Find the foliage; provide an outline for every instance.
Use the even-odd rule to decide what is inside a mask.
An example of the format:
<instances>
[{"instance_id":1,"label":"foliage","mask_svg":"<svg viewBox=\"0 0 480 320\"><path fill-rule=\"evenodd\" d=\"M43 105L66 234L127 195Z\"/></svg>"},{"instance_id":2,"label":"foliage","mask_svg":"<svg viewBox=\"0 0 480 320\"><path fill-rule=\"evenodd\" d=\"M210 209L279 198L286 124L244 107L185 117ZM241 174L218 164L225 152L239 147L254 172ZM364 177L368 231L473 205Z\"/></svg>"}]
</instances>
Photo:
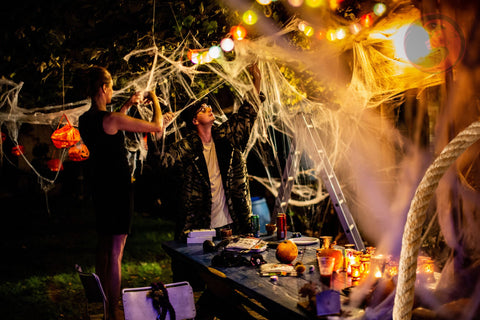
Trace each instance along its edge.
<instances>
[{"instance_id":1,"label":"foliage","mask_svg":"<svg viewBox=\"0 0 480 320\"><path fill-rule=\"evenodd\" d=\"M86 300L83 288L74 268L76 263L80 264L85 272L94 272L95 234L91 204L91 200L74 201L71 196L51 197L51 216L47 218L44 212L38 212L34 209L45 205L41 200L27 194L12 198L2 197L2 212L11 217L8 222L8 226L1 235L2 250L7 257L16 257L1 265L2 273L0 284L0 306L2 310L2 318L14 320L19 319L87 319L85 312ZM131 234L127 241L122 267L122 287L148 286L153 282L171 283L172 279L170 260L161 247L161 242L173 239L173 223L149 214L136 212ZM92 305L94 312L97 306ZM101 313L101 307L96 313Z\"/></svg>"}]
</instances>

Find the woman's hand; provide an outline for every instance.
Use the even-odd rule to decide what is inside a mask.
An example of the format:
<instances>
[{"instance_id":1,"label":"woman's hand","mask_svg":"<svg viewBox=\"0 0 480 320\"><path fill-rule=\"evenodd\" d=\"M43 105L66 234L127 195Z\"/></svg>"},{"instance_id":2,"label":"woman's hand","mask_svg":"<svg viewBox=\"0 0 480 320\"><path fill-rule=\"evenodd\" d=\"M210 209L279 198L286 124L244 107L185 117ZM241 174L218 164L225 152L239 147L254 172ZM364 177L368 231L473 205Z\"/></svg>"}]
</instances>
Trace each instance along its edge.
<instances>
[{"instance_id":1,"label":"woman's hand","mask_svg":"<svg viewBox=\"0 0 480 320\"><path fill-rule=\"evenodd\" d=\"M163 114L163 119L164 127L166 127L173 122L174 118L175 118L175 114L171 112L167 112Z\"/></svg>"},{"instance_id":2,"label":"woman's hand","mask_svg":"<svg viewBox=\"0 0 480 320\"><path fill-rule=\"evenodd\" d=\"M144 99L143 96L144 96L143 92L137 92L131 96L129 100L123 105L120 111L122 113L126 114L130 107L134 106L132 105L140 104L142 103Z\"/></svg>"}]
</instances>

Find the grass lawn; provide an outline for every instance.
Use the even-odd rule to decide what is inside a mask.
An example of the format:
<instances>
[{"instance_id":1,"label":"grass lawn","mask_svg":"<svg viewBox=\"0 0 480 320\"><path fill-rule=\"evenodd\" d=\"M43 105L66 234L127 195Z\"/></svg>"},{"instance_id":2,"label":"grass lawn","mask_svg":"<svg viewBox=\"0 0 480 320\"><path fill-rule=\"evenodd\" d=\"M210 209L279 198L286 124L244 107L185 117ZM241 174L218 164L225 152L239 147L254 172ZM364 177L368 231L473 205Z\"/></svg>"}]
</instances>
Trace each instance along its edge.
<instances>
[{"instance_id":1,"label":"grass lawn","mask_svg":"<svg viewBox=\"0 0 480 320\"><path fill-rule=\"evenodd\" d=\"M96 235L94 227L94 217L90 201L76 199L72 196L49 195L48 204L42 192L0 193L0 206L3 220L0 244L3 256L0 275L0 302L2 313L1 319L87 319L85 312L86 301L82 285L74 268L75 264L81 265L84 271L94 272L94 253L96 241ZM127 240L122 267L122 287L148 286L153 282L161 281L165 283L173 282L170 267L170 260L161 247L161 242L173 239L173 222L148 214L136 212L132 232Z\"/></svg>"}]
</instances>

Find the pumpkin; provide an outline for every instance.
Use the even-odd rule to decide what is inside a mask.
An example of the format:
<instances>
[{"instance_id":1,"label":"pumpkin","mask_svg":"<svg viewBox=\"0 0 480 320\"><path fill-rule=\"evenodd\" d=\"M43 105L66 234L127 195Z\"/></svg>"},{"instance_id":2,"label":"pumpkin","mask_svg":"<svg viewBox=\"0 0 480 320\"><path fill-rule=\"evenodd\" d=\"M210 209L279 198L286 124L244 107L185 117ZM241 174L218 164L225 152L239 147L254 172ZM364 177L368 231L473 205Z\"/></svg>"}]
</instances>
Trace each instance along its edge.
<instances>
[{"instance_id":1,"label":"pumpkin","mask_svg":"<svg viewBox=\"0 0 480 320\"><path fill-rule=\"evenodd\" d=\"M298 254L298 249L296 245L293 241L289 240L284 240L278 244L276 251L276 258L282 263L288 264L295 260L297 258Z\"/></svg>"},{"instance_id":2,"label":"pumpkin","mask_svg":"<svg viewBox=\"0 0 480 320\"><path fill-rule=\"evenodd\" d=\"M72 126L66 114L63 114L59 121L57 129L52 133L51 137L52 141L57 148L67 148L72 146L79 142L81 138L78 129ZM64 117L67 123L61 127L60 126Z\"/></svg>"},{"instance_id":3,"label":"pumpkin","mask_svg":"<svg viewBox=\"0 0 480 320\"><path fill-rule=\"evenodd\" d=\"M17 145L12 148L11 153L16 156L20 156L20 155L24 154L24 150L25 150L24 146L20 145Z\"/></svg>"},{"instance_id":4,"label":"pumpkin","mask_svg":"<svg viewBox=\"0 0 480 320\"><path fill-rule=\"evenodd\" d=\"M68 150L68 155L70 160L75 161L81 161L85 160L89 158L89 151L87 147L84 143L80 142L73 146Z\"/></svg>"},{"instance_id":5,"label":"pumpkin","mask_svg":"<svg viewBox=\"0 0 480 320\"><path fill-rule=\"evenodd\" d=\"M334 267L333 266L333 271L337 271L342 269L343 267L343 255L341 250L332 248L327 248L329 249L317 249L317 256L327 256L335 258Z\"/></svg>"},{"instance_id":6,"label":"pumpkin","mask_svg":"<svg viewBox=\"0 0 480 320\"><path fill-rule=\"evenodd\" d=\"M60 159L56 158L55 158L47 161L47 165L49 169L53 172L63 171L63 165Z\"/></svg>"}]
</instances>

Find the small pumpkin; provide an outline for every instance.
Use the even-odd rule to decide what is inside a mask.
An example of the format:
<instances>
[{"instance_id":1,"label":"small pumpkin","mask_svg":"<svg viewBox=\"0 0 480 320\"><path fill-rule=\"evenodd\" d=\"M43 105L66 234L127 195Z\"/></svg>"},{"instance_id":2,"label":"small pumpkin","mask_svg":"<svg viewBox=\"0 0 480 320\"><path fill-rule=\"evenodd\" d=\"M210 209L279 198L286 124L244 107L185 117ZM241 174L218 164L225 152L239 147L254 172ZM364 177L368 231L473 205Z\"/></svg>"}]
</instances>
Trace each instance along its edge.
<instances>
[{"instance_id":1,"label":"small pumpkin","mask_svg":"<svg viewBox=\"0 0 480 320\"><path fill-rule=\"evenodd\" d=\"M298 250L297 246L293 241L289 240L284 240L278 244L276 251L276 258L282 263L288 264L295 260L297 258L298 254Z\"/></svg>"}]
</instances>

